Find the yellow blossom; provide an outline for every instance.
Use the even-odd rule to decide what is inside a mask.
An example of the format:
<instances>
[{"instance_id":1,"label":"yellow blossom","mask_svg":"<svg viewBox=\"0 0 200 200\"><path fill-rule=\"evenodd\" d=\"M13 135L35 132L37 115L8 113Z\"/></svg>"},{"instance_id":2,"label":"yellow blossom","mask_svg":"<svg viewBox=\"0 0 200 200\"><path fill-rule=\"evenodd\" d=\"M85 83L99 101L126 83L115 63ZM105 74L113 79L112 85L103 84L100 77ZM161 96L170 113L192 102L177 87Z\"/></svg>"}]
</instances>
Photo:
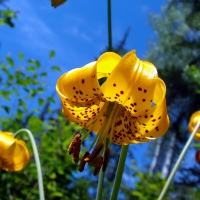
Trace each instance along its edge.
<instances>
[{"instance_id":1,"label":"yellow blossom","mask_svg":"<svg viewBox=\"0 0 200 200\"><path fill-rule=\"evenodd\" d=\"M197 112L194 112L190 118L189 124L188 125L188 129L190 133L192 133L197 124L200 119L200 111L195 111ZM195 139L199 141L200 141L200 127L197 131L196 136L195 134Z\"/></svg>"},{"instance_id":2,"label":"yellow blossom","mask_svg":"<svg viewBox=\"0 0 200 200\"><path fill-rule=\"evenodd\" d=\"M165 96L166 92L166 88L165 84L158 76L156 68L152 63L146 61L142 61L137 58L135 51L131 51L121 58L118 54L112 52L108 52L101 55L99 59L86 65L81 68L77 68L62 75L57 81L56 88L58 94L61 100L63 113L67 119L76 123L88 130L85 136L81 136L85 138L91 131L96 133L97 135L95 139L96 147L100 144L103 144L102 149L95 154L95 159L102 155L101 151L105 146L106 139L109 139L110 143L114 143L118 145L127 145L133 143L147 142L165 134L169 126L169 119L167 113ZM85 162L90 162L89 159L85 158Z\"/></svg>"},{"instance_id":3,"label":"yellow blossom","mask_svg":"<svg viewBox=\"0 0 200 200\"><path fill-rule=\"evenodd\" d=\"M0 168L1 168L6 171L12 172L13 171L18 171L26 167L30 160L30 156L27 148L25 142L21 140L17 140L17 139L13 137L12 133L0 131Z\"/></svg>"}]
</instances>

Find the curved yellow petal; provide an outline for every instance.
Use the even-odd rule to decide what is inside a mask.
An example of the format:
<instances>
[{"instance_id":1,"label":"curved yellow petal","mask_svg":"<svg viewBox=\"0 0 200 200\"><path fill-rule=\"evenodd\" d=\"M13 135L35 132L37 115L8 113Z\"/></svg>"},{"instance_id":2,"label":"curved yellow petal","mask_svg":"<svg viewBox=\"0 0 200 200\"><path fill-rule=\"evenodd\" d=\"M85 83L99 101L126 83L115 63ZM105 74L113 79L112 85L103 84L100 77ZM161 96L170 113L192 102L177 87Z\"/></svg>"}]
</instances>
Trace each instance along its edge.
<instances>
[{"instance_id":1,"label":"curved yellow petal","mask_svg":"<svg viewBox=\"0 0 200 200\"><path fill-rule=\"evenodd\" d=\"M112 142L119 145L125 145L129 144L134 143L148 142L150 140L145 138L143 133L136 127L136 121L126 110L122 115L115 119L115 123L112 137Z\"/></svg>"},{"instance_id":2,"label":"curved yellow petal","mask_svg":"<svg viewBox=\"0 0 200 200\"><path fill-rule=\"evenodd\" d=\"M83 126L86 127L90 120L94 118L99 112L104 104L102 101L103 96L100 85L99 86L98 78L110 76L109 75L114 68L121 59L121 57L115 53L108 52L103 54L96 62L92 62L88 64L81 68L78 68L66 73L59 78L56 85L56 89L59 96L61 100L63 111L64 114L68 120L78 123ZM94 129L97 130L97 128Z\"/></svg>"},{"instance_id":3,"label":"curved yellow petal","mask_svg":"<svg viewBox=\"0 0 200 200\"><path fill-rule=\"evenodd\" d=\"M28 150L24 141L15 139L12 134L13 133L4 132L0 131L0 167L5 170L8 171L18 171L22 169L28 164L30 160L30 156Z\"/></svg>"},{"instance_id":4,"label":"curved yellow petal","mask_svg":"<svg viewBox=\"0 0 200 200\"><path fill-rule=\"evenodd\" d=\"M101 95L100 88L97 77L95 63L97 62L93 62L83 66L85 67L75 69L68 72L61 76L58 80L56 85L56 89L59 96L63 99L67 99L71 100L75 102L84 102L91 98L93 98Z\"/></svg>"},{"instance_id":5,"label":"curved yellow petal","mask_svg":"<svg viewBox=\"0 0 200 200\"><path fill-rule=\"evenodd\" d=\"M106 125L106 129L104 134L116 144L125 145L132 143L148 142L150 140L163 135L167 130L169 126L169 117L168 119L165 97L166 91L166 87L163 81L158 77L156 68L152 63L145 61L140 61L136 56L135 51L131 51L122 58L114 53L109 52L105 53L95 62L90 63L84 67L75 69L61 76L57 82L56 89L62 103L63 112L68 120L75 122L91 131L98 133L98 131L102 132L101 126L105 123L111 123ZM115 107L118 111L112 110L112 120L105 119L107 106L110 102L115 103ZM107 77L104 83L100 85L98 80L103 77Z\"/></svg>"},{"instance_id":6,"label":"curved yellow petal","mask_svg":"<svg viewBox=\"0 0 200 200\"><path fill-rule=\"evenodd\" d=\"M14 140L12 133L6 132L4 132L0 131L0 156L4 154L7 150L16 140L15 138Z\"/></svg>"},{"instance_id":7,"label":"curved yellow petal","mask_svg":"<svg viewBox=\"0 0 200 200\"><path fill-rule=\"evenodd\" d=\"M99 59L98 59L96 64L97 72L97 77L98 79L102 77L106 77L110 76L110 74L119 62L121 59L121 58L118 54L111 52L105 52L107 53L102 54Z\"/></svg>"},{"instance_id":8,"label":"curved yellow petal","mask_svg":"<svg viewBox=\"0 0 200 200\"><path fill-rule=\"evenodd\" d=\"M191 134L194 130L194 129L199 121L200 119L200 111L195 111L197 112L194 112L190 118L189 124L188 125L188 129ZM195 136L195 139L199 141L200 141L200 128L199 128Z\"/></svg>"},{"instance_id":9,"label":"curved yellow petal","mask_svg":"<svg viewBox=\"0 0 200 200\"><path fill-rule=\"evenodd\" d=\"M77 68L66 73L59 78L57 82L56 87L57 92L60 97L60 98L70 100L76 102L84 102L92 99L97 97L100 99L102 96L101 88L99 84L98 79L102 77L106 77L109 75L121 58L120 56L114 53L108 52L103 54L102 55L97 61L98 62L92 62L88 64L81 68Z\"/></svg>"},{"instance_id":10,"label":"curved yellow petal","mask_svg":"<svg viewBox=\"0 0 200 200\"><path fill-rule=\"evenodd\" d=\"M105 102L99 102L95 104L89 106L83 107L70 106L70 104L63 104L62 109L65 117L69 120L79 124L80 125L84 127L88 127L89 124L93 121L97 124L98 122L96 121L102 122L98 125L100 126L104 120L106 107L104 107ZM92 130L96 132L96 129Z\"/></svg>"},{"instance_id":11,"label":"curved yellow petal","mask_svg":"<svg viewBox=\"0 0 200 200\"><path fill-rule=\"evenodd\" d=\"M125 55L114 69L106 81L102 86L102 91L106 100L116 102L124 106L129 111L134 115L138 115L151 107L152 102L155 88L157 81L157 71L154 65L150 63L144 61L140 61L136 56L135 51L131 51Z\"/></svg>"},{"instance_id":12,"label":"curved yellow petal","mask_svg":"<svg viewBox=\"0 0 200 200\"><path fill-rule=\"evenodd\" d=\"M137 116L138 122L139 122L138 125L140 128L140 130L145 134L143 135L149 138L153 138L161 136L164 134L165 134L169 127L170 122L167 113L167 109L165 97L166 91L166 87L164 83L161 79L158 78L156 87L154 93L153 101L154 103L151 107L151 108L147 110L143 113L141 115Z\"/></svg>"},{"instance_id":13,"label":"curved yellow petal","mask_svg":"<svg viewBox=\"0 0 200 200\"><path fill-rule=\"evenodd\" d=\"M30 160L30 156L26 146L25 142L20 140L18 140L12 144L7 150L3 157L5 157L4 158L6 162L2 168L7 171L18 171L26 167Z\"/></svg>"}]
</instances>

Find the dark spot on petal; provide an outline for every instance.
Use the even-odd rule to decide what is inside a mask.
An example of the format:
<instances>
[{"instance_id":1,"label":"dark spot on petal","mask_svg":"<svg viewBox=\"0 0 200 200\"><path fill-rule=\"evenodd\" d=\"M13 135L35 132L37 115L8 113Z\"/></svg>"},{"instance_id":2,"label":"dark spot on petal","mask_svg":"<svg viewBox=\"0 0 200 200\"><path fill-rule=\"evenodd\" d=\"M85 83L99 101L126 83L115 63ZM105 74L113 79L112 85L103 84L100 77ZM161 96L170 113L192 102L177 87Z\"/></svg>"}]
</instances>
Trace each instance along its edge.
<instances>
[{"instance_id":1,"label":"dark spot on petal","mask_svg":"<svg viewBox=\"0 0 200 200\"><path fill-rule=\"evenodd\" d=\"M138 87L138 90L141 91L142 91L142 88Z\"/></svg>"}]
</instances>

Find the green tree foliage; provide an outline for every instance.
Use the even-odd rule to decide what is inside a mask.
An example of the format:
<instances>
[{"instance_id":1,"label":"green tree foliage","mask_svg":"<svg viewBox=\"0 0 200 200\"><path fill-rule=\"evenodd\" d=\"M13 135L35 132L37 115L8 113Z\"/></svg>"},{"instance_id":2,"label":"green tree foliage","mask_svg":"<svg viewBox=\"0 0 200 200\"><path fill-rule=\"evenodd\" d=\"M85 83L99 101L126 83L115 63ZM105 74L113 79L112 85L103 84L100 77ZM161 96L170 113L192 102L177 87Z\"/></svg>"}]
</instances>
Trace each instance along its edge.
<instances>
[{"instance_id":1,"label":"green tree foliage","mask_svg":"<svg viewBox=\"0 0 200 200\"><path fill-rule=\"evenodd\" d=\"M62 110L54 105L55 99L51 92L47 91L46 79L48 75L47 73L41 70L41 63L37 60L25 60L24 55L19 52L19 60L20 64L15 64L19 61L14 61L11 57L7 56L4 60L0 62L0 77L1 81L0 88L0 114L1 112L0 124L1 130L14 132L21 128L28 128L32 132L37 143L43 172L44 186L46 199L59 199L66 200L77 199L81 196L82 199L89 199L87 190L89 189L88 181L80 176L77 178L74 174L77 170L77 165L75 165L68 153L68 147L71 141L74 136L74 132L80 130L79 126L73 123L66 121L60 112ZM36 168L34 160L32 156L31 162L24 170L17 172L9 173L2 170L1 175L0 200L9 199L22 200L27 199L34 200L39 198L37 176ZM25 140L27 143L31 153L32 154L32 150L26 135L22 133L18 138ZM50 68L55 71L59 70L59 66L54 66ZM50 58L54 58L55 52L51 50L50 54Z\"/></svg>"},{"instance_id":2,"label":"green tree foliage","mask_svg":"<svg viewBox=\"0 0 200 200\"><path fill-rule=\"evenodd\" d=\"M7 7L5 4L6 1L4 0L0 0L0 26L3 25L7 24L8 25L11 27L14 27L13 19L17 18L16 12L15 12ZM1 7L2 5L2 9Z\"/></svg>"},{"instance_id":3,"label":"green tree foliage","mask_svg":"<svg viewBox=\"0 0 200 200\"><path fill-rule=\"evenodd\" d=\"M199 94L200 86L200 25L199 23L200 17L199 13L200 9L200 0L194 0L188 1L186 0L169 0L164 8L163 6L161 15L150 14L150 23L155 33L156 37L152 39L149 45L149 52L146 59L154 63L158 70L159 76L165 81L167 88L167 97L168 110L171 121L170 129L161 142L161 147L157 155L157 161L154 170L154 172L162 171L162 177L167 177L183 146L189 136L187 126L191 114L200 108L200 92ZM196 176L194 168L195 166L195 162L193 158L189 163L194 166L192 171L190 170L188 165L181 165L181 169L179 172L179 178L175 179L175 183L188 187L189 196L195 193L196 189L200 187L200 184L195 177ZM184 199L179 192L176 187L171 194L170 199ZM155 141L154 148L158 145L158 141ZM183 169L188 172L183 173ZM195 189L190 187L195 185ZM194 199L199 199L196 195ZM182 181L187 179L187 181Z\"/></svg>"}]
</instances>

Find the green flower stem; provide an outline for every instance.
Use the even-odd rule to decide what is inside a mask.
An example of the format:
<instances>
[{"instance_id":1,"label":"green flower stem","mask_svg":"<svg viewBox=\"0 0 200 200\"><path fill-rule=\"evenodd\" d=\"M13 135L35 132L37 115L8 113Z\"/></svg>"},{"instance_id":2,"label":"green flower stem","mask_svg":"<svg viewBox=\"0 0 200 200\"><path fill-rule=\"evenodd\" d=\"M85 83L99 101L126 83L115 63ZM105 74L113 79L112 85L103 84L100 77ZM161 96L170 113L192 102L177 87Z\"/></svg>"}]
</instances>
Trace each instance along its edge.
<instances>
[{"instance_id":1,"label":"green flower stem","mask_svg":"<svg viewBox=\"0 0 200 200\"><path fill-rule=\"evenodd\" d=\"M107 9L108 13L108 51L112 51L112 25L111 21L112 23L111 16L111 0L108 0L107 3L107 7L108 11Z\"/></svg>"},{"instance_id":2,"label":"green flower stem","mask_svg":"<svg viewBox=\"0 0 200 200\"><path fill-rule=\"evenodd\" d=\"M117 198L120 186L123 173L125 164L125 162L128 150L129 145L126 145L122 146L121 152L118 164L116 175L114 183L112 192L110 200L117 200Z\"/></svg>"},{"instance_id":3,"label":"green flower stem","mask_svg":"<svg viewBox=\"0 0 200 200\"><path fill-rule=\"evenodd\" d=\"M105 174L102 170L101 168L98 182L97 194L96 196L96 200L101 200L102 192L103 189L104 175ZM115 104L111 102L110 102L107 109L106 116L106 123L109 123L108 120L110 117L112 110L114 113L113 108ZM106 144L106 146L108 146L108 142L109 143L107 139ZM105 153L105 149L107 148L104 148L104 152L103 154ZM105 125L106 127L106 124L103 124L103 126ZM105 129L106 131L106 128Z\"/></svg>"},{"instance_id":4,"label":"green flower stem","mask_svg":"<svg viewBox=\"0 0 200 200\"><path fill-rule=\"evenodd\" d=\"M104 180L104 176L105 174L102 170L101 168L100 173L98 183L97 191L96 200L101 200L102 194L103 184Z\"/></svg>"},{"instance_id":5,"label":"green flower stem","mask_svg":"<svg viewBox=\"0 0 200 200\"><path fill-rule=\"evenodd\" d=\"M111 21L112 23L111 16L111 0L107 0L107 5L108 21L108 51L112 51L112 25ZM101 169L99 177L98 186L97 191L96 200L101 200L103 186L104 178L105 173ZM108 110L106 114L106 118L109 117L110 113L111 112L114 105L115 104L111 104L108 106Z\"/></svg>"},{"instance_id":6,"label":"green flower stem","mask_svg":"<svg viewBox=\"0 0 200 200\"><path fill-rule=\"evenodd\" d=\"M172 180L181 163L181 162L187 151L192 141L196 134L196 133L198 130L200 126L200 120L199 120L193 132L189 138L187 142L178 159L172 171L169 176L165 185L158 199L158 200L162 200Z\"/></svg>"},{"instance_id":7,"label":"green flower stem","mask_svg":"<svg viewBox=\"0 0 200 200\"><path fill-rule=\"evenodd\" d=\"M41 168L40 161L37 148L34 138L31 132L27 129L21 129L14 133L14 136L17 136L19 133L24 132L28 135L31 142L32 147L34 156L35 159L37 172L38 178L39 192L40 200L45 200L44 194L43 183L42 172Z\"/></svg>"}]
</instances>

